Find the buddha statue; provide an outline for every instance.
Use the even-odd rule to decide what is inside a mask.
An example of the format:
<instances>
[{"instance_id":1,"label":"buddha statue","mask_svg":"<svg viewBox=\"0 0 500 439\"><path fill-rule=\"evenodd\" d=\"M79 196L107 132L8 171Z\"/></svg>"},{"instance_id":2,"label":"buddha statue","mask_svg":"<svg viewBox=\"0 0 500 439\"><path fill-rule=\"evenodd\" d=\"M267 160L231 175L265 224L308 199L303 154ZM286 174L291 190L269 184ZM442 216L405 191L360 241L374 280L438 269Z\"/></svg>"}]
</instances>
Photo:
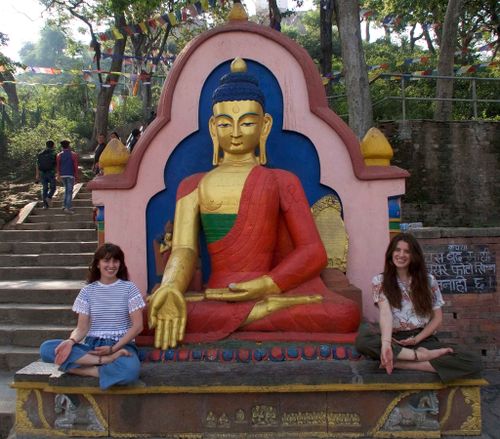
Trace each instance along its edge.
<instances>
[{"instance_id":1,"label":"buddha statue","mask_svg":"<svg viewBox=\"0 0 500 439\"><path fill-rule=\"evenodd\" d=\"M318 276L328 261L326 253L312 216L302 185L296 176L285 170L266 168L266 140L272 128L273 118L265 112L265 98L256 78L248 73L244 60L237 58L231 63L231 72L222 77L212 97L213 114L209 121L209 129L213 144L213 169L209 172L192 175L183 180L178 187L171 252L160 286L149 298L148 320L150 328L155 328L155 346L164 349L175 347L181 342L207 342L220 340L238 331L289 333L349 333L357 330L361 311L356 303L328 289ZM199 259L198 238L200 226L205 233L212 271L205 292L190 299L186 293Z\"/></svg>"}]
</instances>

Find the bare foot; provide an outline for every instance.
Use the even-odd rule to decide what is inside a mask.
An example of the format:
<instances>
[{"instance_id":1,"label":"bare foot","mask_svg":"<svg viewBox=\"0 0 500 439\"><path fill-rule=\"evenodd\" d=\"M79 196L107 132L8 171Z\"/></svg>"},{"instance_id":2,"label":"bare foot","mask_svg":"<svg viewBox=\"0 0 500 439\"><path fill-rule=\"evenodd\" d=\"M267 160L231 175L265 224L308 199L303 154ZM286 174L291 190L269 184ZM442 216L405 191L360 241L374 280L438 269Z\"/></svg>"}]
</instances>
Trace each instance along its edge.
<instances>
[{"instance_id":1,"label":"bare foot","mask_svg":"<svg viewBox=\"0 0 500 439\"><path fill-rule=\"evenodd\" d=\"M444 348L434 349L430 350L423 347L416 348L416 361L429 361L440 357L449 353L453 353L453 348Z\"/></svg>"},{"instance_id":2,"label":"bare foot","mask_svg":"<svg viewBox=\"0 0 500 439\"><path fill-rule=\"evenodd\" d=\"M102 364L108 364L114 361L120 357L123 356L130 356L132 355L129 351L124 348L122 348L110 355L103 356L102 359Z\"/></svg>"}]
</instances>

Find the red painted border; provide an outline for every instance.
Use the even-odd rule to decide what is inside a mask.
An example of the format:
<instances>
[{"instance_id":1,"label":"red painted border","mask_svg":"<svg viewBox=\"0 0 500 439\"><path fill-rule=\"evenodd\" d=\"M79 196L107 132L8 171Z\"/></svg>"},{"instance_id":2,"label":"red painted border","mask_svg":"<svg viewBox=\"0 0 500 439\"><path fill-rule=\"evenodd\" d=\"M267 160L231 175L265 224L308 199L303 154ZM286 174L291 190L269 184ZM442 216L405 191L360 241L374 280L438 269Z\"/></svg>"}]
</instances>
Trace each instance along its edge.
<instances>
[{"instance_id":1,"label":"red painted border","mask_svg":"<svg viewBox=\"0 0 500 439\"><path fill-rule=\"evenodd\" d=\"M136 145L125 170L122 174L98 176L87 185L90 190L117 189L129 189L135 186L141 160L148 146L161 128L171 120L171 108L173 93L180 75L187 61L193 52L201 45L211 38L223 33L234 32L247 32L260 35L284 47L288 52L292 54L302 68L306 81L311 112L321 119L336 131L347 147L356 177L361 180L390 179L404 178L410 176L407 171L395 166L366 166L361 153L358 139L345 122L328 107L324 88L316 67L306 50L285 35L268 27L250 22L234 22L208 31L200 35L189 43L177 58L169 74L158 105L157 117L148 127Z\"/></svg>"}]
</instances>

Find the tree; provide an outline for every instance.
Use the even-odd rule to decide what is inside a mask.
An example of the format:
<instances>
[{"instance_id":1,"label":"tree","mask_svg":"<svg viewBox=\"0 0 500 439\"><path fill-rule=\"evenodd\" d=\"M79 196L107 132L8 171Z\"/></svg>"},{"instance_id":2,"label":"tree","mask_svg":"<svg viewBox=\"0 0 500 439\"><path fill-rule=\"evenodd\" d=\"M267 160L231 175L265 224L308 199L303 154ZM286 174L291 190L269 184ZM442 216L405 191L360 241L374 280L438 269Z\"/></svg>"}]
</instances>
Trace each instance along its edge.
<instances>
[{"instance_id":1,"label":"tree","mask_svg":"<svg viewBox=\"0 0 500 439\"><path fill-rule=\"evenodd\" d=\"M333 44L333 34L332 30L334 7L334 0L320 0L320 42L321 52L320 65L321 73L325 76L330 75L332 68ZM327 88L327 94L331 95L331 86L329 81Z\"/></svg>"},{"instance_id":2,"label":"tree","mask_svg":"<svg viewBox=\"0 0 500 439\"><path fill-rule=\"evenodd\" d=\"M48 67L61 66L61 61L65 56L64 52L67 46L67 37L60 29L50 22L45 24L45 25L40 32L40 37L37 43L29 42L24 44L19 53L21 60L24 64L32 66Z\"/></svg>"},{"instance_id":3,"label":"tree","mask_svg":"<svg viewBox=\"0 0 500 439\"><path fill-rule=\"evenodd\" d=\"M145 123L150 116L152 109L152 76L157 69L164 54L172 26L168 24L164 26L152 28L148 28L146 32L134 34L130 36L130 40L133 56L133 65L136 76L136 85L134 85L134 90L140 84L142 102L143 104L142 119ZM173 11L174 1L151 0L146 2L135 2L125 11L125 15L128 22L135 23L141 22L155 15L160 15Z\"/></svg>"},{"instance_id":4,"label":"tree","mask_svg":"<svg viewBox=\"0 0 500 439\"><path fill-rule=\"evenodd\" d=\"M349 125L356 135L361 139L373 124L372 104L369 87L367 70L361 38L359 2L350 0L337 0L335 10L340 36L348 105L349 121Z\"/></svg>"},{"instance_id":5,"label":"tree","mask_svg":"<svg viewBox=\"0 0 500 439\"><path fill-rule=\"evenodd\" d=\"M438 65L438 76L453 76L454 72L454 63L456 46L456 40L458 28L458 20L463 4L465 0L449 0L442 32L439 58ZM442 100L441 99L449 99L453 97L453 88L454 84L453 79L438 78L436 88L436 98L440 99L436 103L434 118L436 120L450 120L452 113L452 101Z\"/></svg>"},{"instance_id":6,"label":"tree","mask_svg":"<svg viewBox=\"0 0 500 439\"><path fill-rule=\"evenodd\" d=\"M97 70L101 71L101 46L94 28L96 22L102 19L107 20L111 27L123 27L126 23L124 12L129 3L122 0L101 0L92 5L83 0L39 0L49 8L56 11L60 22L68 21L68 15L80 20L88 27L91 37L91 45L95 52L95 59ZM120 39L115 39L112 50L112 59L110 67L110 72L106 74L98 73L100 87L98 92L93 133L89 146L94 145L98 133L107 133L109 108L114 91L119 79L118 73L122 72L123 57L125 50L127 35Z\"/></svg>"},{"instance_id":7,"label":"tree","mask_svg":"<svg viewBox=\"0 0 500 439\"><path fill-rule=\"evenodd\" d=\"M12 118L15 125L19 118L19 101L16 88L15 79L13 74L16 63L6 56L0 51L0 81L8 99L8 104L11 108L13 117ZM5 34L0 32L0 47L6 45L8 41L8 36ZM4 118L5 112L4 102L1 103L2 110L2 118Z\"/></svg>"},{"instance_id":8,"label":"tree","mask_svg":"<svg viewBox=\"0 0 500 439\"><path fill-rule=\"evenodd\" d=\"M270 27L271 27L276 30L281 31L281 23L282 15L276 0L268 0L269 8L269 15Z\"/></svg>"}]
</instances>

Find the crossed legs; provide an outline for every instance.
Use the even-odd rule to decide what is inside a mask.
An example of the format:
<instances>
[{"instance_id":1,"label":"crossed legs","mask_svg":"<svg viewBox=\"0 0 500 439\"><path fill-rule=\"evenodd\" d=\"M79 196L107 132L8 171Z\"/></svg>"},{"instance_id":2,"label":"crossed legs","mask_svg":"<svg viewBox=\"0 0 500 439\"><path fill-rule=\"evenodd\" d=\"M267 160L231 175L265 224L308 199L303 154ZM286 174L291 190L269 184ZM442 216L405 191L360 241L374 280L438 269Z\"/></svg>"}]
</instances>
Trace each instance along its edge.
<instances>
[{"instance_id":1,"label":"crossed legs","mask_svg":"<svg viewBox=\"0 0 500 439\"><path fill-rule=\"evenodd\" d=\"M67 372L75 375L84 376L99 377L99 373L98 366L108 364L114 361L122 356L129 356L132 354L123 348L110 355L99 356L92 354L86 354L75 361L75 363L80 365L80 367L68 369Z\"/></svg>"},{"instance_id":2,"label":"crossed legs","mask_svg":"<svg viewBox=\"0 0 500 439\"><path fill-rule=\"evenodd\" d=\"M414 350L407 348L402 348L398 355L396 356L396 360L394 363L394 368L430 372L437 372L430 362L430 361L452 352L453 352L453 348L447 348L427 349L423 347L420 347Z\"/></svg>"}]
</instances>

